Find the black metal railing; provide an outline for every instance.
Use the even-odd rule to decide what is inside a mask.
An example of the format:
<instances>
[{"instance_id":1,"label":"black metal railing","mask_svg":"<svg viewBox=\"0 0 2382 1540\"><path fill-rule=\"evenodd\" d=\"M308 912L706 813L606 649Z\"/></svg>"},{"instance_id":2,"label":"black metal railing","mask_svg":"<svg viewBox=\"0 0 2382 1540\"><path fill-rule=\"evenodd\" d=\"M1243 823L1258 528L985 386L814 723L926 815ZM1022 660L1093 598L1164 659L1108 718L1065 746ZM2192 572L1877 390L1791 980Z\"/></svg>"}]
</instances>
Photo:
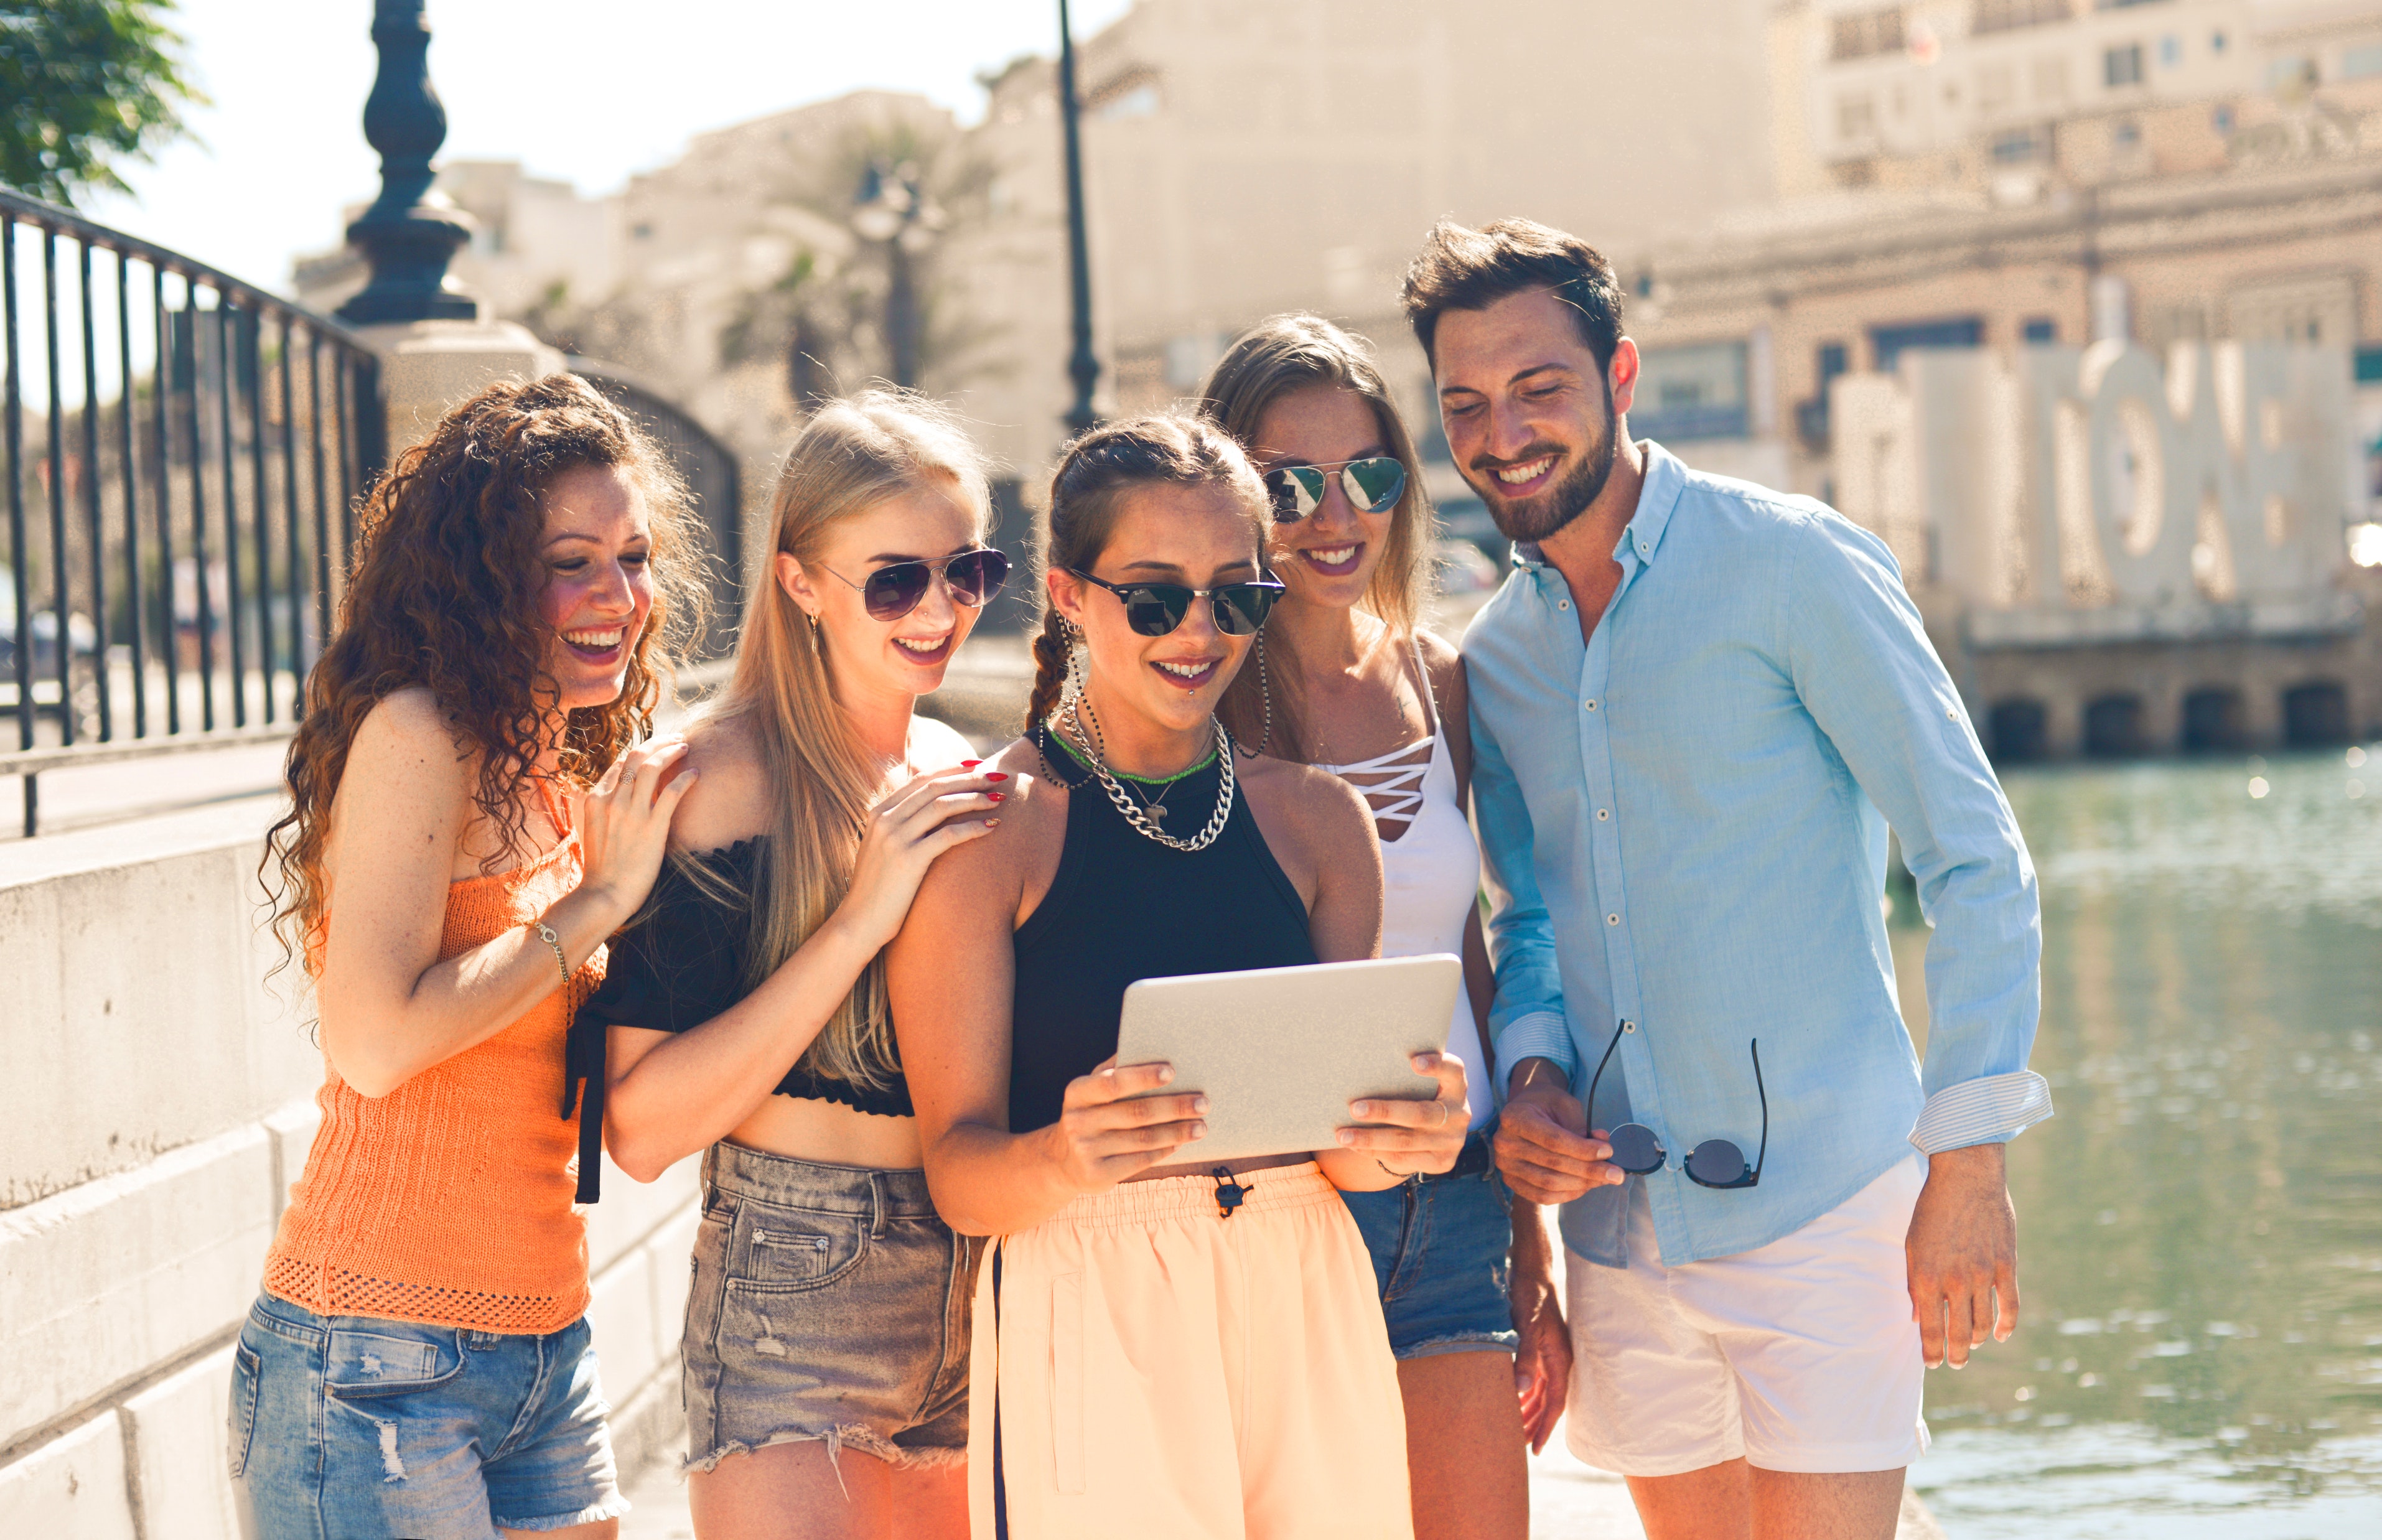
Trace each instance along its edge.
<instances>
[{"instance_id":1,"label":"black metal railing","mask_svg":"<svg viewBox=\"0 0 2382 1540\"><path fill-rule=\"evenodd\" d=\"M571 356L568 365L637 422L670 459L692 497L708 544L704 554L711 611L702 633L690 639L689 653L697 661L723 660L732 653L743 604L742 471L736 451L653 385L614 364Z\"/></svg>"},{"instance_id":2,"label":"black metal railing","mask_svg":"<svg viewBox=\"0 0 2382 1540\"><path fill-rule=\"evenodd\" d=\"M0 189L0 485L5 485L7 545L0 586L0 720L14 717L16 750L0 752L0 775L21 777L25 833L38 829L40 772L284 735L302 709L302 681L332 624L360 496L383 462L383 419L375 359L349 329L202 263L40 202Z\"/></svg>"}]
</instances>

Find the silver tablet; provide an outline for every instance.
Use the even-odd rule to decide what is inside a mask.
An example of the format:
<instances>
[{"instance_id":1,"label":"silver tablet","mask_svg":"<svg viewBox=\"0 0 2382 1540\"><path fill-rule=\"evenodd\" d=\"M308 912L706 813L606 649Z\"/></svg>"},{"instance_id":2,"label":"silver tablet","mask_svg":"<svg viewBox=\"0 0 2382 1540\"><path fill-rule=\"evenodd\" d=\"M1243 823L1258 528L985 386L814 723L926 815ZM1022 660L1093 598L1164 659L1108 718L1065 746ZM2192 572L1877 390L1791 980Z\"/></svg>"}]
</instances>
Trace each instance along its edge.
<instances>
[{"instance_id":1,"label":"silver tablet","mask_svg":"<svg viewBox=\"0 0 2382 1540\"><path fill-rule=\"evenodd\" d=\"M1124 991L1117 1064L1168 1061L1177 1073L1160 1094L1202 1092L1209 1097L1209 1133L1170 1155L1167 1163L1234 1159L1336 1147L1335 1130L1350 1123L1349 1102L1359 1097L1428 1100L1437 1094L1436 1081L1411 1069L1410 1055L1444 1048L1461 981L1461 961L1452 954L1147 979Z\"/></svg>"}]
</instances>

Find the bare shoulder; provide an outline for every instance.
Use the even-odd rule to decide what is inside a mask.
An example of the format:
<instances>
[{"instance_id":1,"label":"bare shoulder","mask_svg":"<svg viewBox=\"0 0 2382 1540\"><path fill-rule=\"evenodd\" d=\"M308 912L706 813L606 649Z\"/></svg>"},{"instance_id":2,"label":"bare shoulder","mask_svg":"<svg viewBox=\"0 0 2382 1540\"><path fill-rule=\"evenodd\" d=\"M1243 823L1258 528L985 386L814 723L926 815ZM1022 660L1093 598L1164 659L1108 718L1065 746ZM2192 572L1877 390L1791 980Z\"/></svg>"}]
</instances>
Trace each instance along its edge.
<instances>
[{"instance_id":1,"label":"bare shoulder","mask_svg":"<svg viewBox=\"0 0 2382 1540\"><path fill-rule=\"evenodd\" d=\"M1463 700L1466 692L1465 668L1460 648L1435 631L1426 628L1417 630L1418 644L1435 695L1442 703L1450 707Z\"/></svg>"},{"instance_id":2,"label":"bare shoulder","mask_svg":"<svg viewBox=\"0 0 2382 1540\"><path fill-rule=\"evenodd\" d=\"M473 753L460 739L428 689L416 686L399 690L376 703L361 722L350 744L342 781L373 786L375 802L385 791L468 799L473 787Z\"/></svg>"},{"instance_id":3,"label":"bare shoulder","mask_svg":"<svg viewBox=\"0 0 2382 1540\"><path fill-rule=\"evenodd\" d=\"M681 801L671 822L671 844L681 851L710 851L767 831L770 823L771 800L768 776L749 722L738 715L707 716L688 730L688 750L679 773L695 773L697 781Z\"/></svg>"},{"instance_id":4,"label":"bare shoulder","mask_svg":"<svg viewBox=\"0 0 2382 1540\"><path fill-rule=\"evenodd\" d=\"M1269 821L1293 832L1293 837L1314 845L1321 852L1330 853L1350 846L1369 845L1375 837L1371 814L1362 796L1338 776L1314 766L1271 758L1243 760L1238 774L1248 788L1254 808L1273 815Z\"/></svg>"},{"instance_id":5,"label":"bare shoulder","mask_svg":"<svg viewBox=\"0 0 2382 1540\"><path fill-rule=\"evenodd\" d=\"M1039 753L1031 743L1021 739L1001 748L977 767L977 773L996 772L1009 776L998 786L1004 799L998 811L999 824L988 837L961 843L937 859L920 890L920 906L954 902L992 907L1007 904L1013 909L1030 885L1038 891L1046 885L1064 840L1068 794L1065 786L1047 778Z\"/></svg>"}]
</instances>

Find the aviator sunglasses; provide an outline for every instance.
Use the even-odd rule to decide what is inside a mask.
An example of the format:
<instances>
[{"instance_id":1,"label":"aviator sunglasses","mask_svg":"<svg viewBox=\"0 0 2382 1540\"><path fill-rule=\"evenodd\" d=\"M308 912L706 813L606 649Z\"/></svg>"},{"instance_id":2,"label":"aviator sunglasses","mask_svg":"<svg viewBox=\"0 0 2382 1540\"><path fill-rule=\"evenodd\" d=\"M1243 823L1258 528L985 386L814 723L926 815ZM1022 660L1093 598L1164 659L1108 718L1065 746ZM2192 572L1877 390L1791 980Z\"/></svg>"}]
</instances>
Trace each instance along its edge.
<instances>
[{"instance_id":1,"label":"aviator sunglasses","mask_svg":"<svg viewBox=\"0 0 2382 1540\"><path fill-rule=\"evenodd\" d=\"M1338 470L1341 485L1354 509L1370 514L1394 506L1406 487L1406 470L1395 457L1377 456L1330 465L1284 465L1267 471L1262 478L1271 501L1272 518L1276 523L1295 523L1315 513L1322 504L1331 482L1326 472Z\"/></svg>"},{"instance_id":2,"label":"aviator sunglasses","mask_svg":"<svg viewBox=\"0 0 2382 1540\"><path fill-rule=\"evenodd\" d=\"M1710 1140L1697 1145L1688 1155L1683 1167L1689 1179L1701 1186L1721 1191L1757 1187L1766 1154L1767 1124L1766 1091L1762 1085L1756 1038L1750 1043L1758 1094L1762 1099L1762 1141L1756 1162L1749 1167L1738 1147L1727 1140ZM1658 1137L1647 1127L1632 1122L1611 1131L1605 1138L1613 1150L1612 1164L1629 1173L1642 1175L1661 1169L1668 1155ZM1594 1127L1593 1109L1597 1085L1623 1034L1615 1032L1590 1083L1585 1112L1590 1129Z\"/></svg>"},{"instance_id":3,"label":"aviator sunglasses","mask_svg":"<svg viewBox=\"0 0 2382 1540\"><path fill-rule=\"evenodd\" d=\"M861 592L867 615L878 621L893 621L909 614L923 600L936 573L941 572L955 602L979 608L997 594L1004 583L1010 568L1009 559L998 550L981 547L939 559L899 561L876 569L859 583L828 568L838 580Z\"/></svg>"},{"instance_id":4,"label":"aviator sunglasses","mask_svg":"<svg viewBox=\"0 0 2382 1540\"><path fill-rule=\"evenodd\" d=\"M1273 605L1285 589L1279 581L1258 580L1201 589L1169 583L1110 583L1080 569L1070 568L1071 575L1117 595L1124 605L1129 628L1136 633L1149 638L1168 635L1181 625L1195 600L1205 595L1212 604L1214 623L1220 633L1234 636L1252 635L1262 628Z\"/></svg>"}]
</instances>

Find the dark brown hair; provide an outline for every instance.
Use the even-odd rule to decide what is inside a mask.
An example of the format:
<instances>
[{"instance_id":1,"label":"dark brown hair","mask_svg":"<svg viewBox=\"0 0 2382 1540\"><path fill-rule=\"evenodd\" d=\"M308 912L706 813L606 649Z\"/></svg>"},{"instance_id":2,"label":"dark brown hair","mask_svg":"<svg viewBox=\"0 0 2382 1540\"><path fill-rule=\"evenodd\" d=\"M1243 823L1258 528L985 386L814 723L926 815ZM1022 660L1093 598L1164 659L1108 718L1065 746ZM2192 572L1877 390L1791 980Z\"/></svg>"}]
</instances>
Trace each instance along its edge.
<instances>
[{"instance_id":1,"label":"dark brown hair","mask_svg":"<svg viewBox=\"0 0 2382 1540\"><path fill-rule=\"evenodd\" d=\"M1103 553L1125 495L1136 488L1156 485L1228 487L1246 507L1257 551L1262 556L1265 495L1261 482L1239 444L1215 424L1201 419L1172 414L1155 414L1112 422L1087 432L1069 446L1053 478L1050 514L1035 576L1092 566ZM1045 585L1042 626L1033 643L1036 675L1026 717L1027 728L1045 719L1059 701L1071 647Z\"/></svg>"},{"instance_id":2,"label":"dark brown hair","mask_svg":"<svg viewBox=\"0 0 2382 1540\"><path fill-rule=\"evenodd\" d=\"M1402 308L1427 358L1431 356L1438 318L1448 310L1480 311L1512 294L1534 288L1547 288L1573 311L1576 328L1602 369L1608 366L1623 329L1623 297L1612 266L1601 253L1579 238L1524 218L1500 220L1477 230L1443 219L1434 226L1407 271L1401 290Z\"/></svg>"},{"instance_id":3,"label":"dark brown hair","mask_svg":"<svg viewBox=\"0 0 2382 1540\"><path fill-rule=\"evenodd\" d=\"M1407 470L1406 482L1362 605L1387 624L1394 638L1410 638L1430 592L1436 526L1421 477L1421 461L1366 341L1316 314L1283 314L1261 322L1232 345L1203 385L1198 409L1251 449L1265 412L1285 395L1309 385L1328 385L1357 396L1370 408L1383 442ZM1295 760L1307 758L1299 674L1284 636L1274 638L1270 679L1245 666L1230 682L1220 703L1220 715L1240 742L1259 743L1267 719L1263 691L1272 688L1272 753Z\"/></svg>"},{"instance_id":4,"label":"dark brown hair","mask_svg":"<svg viewBox=\"0 0 2382 1540\"><path fill-rule=\"evenodd\" d=\"M432 694L460 749L476 762L475 807L498 836L485 870L522 853L529 784L559 691L542 670L551 639L536 601L546 577L538 555L545 492L560 474L583 467L621 469L643 493L650 522L654 605L632 649L622 694L604 705L570 711L559 745L563 775L588 783L648 730L670 670L670 641L699 618L702 592L686 495L676 476L633 422L582 378L562 373L492 385L448 412L369 494L335 632L308 678L304 715L286 758L291 809L271 830L262 868L286 954L302 957L310 972L327 900L322 868L332 805L355 734L373 708L394 691L419 686Z\"/></svg>"}]
</instances>

